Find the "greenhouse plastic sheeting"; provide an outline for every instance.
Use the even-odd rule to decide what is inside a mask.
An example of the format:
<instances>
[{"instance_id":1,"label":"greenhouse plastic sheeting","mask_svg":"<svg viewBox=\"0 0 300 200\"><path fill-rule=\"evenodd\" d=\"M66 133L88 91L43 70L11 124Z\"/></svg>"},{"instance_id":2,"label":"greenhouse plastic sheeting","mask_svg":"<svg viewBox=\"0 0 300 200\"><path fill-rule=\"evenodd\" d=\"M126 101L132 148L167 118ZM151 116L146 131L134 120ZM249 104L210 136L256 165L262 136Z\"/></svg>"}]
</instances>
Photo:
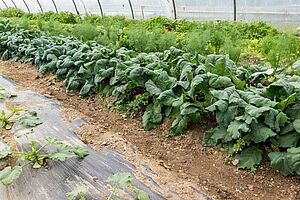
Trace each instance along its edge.
<instances>
[{"instance_id":1,"label":"greenhouse plastic sheeting","mask_svg":"<svg viewBox=\"0 0 300 200\"><path fill-rule=\"evenodd\" d=\"M89 14L101 15L101 10L99 4L99 2L101 6L101 0L97 1L98 0L84 0L84 3L87 10Z\"/></svg>"},{"instance_id":2,"label":"greenhouse plastic sheeting","mask_svg":"<svg viewBox=\"0 0 300 200\"><path fill-rule=\"evenodd\" d=\"M40 12L42 11L38 3L40 1L32 0L26 0L26 2L30 10L30 12L37 13L35 12ZM49 2L48 3L49 5Z\"/></svg>"},{"instance_id":3,"label":"greenhouse plastic sheeting","mask_svg":"<svg viewBox=\"0 0 300 200\"><path fill-rule=\"evenodd\" d=\"M204 1L186 0L176 0L176 4L177 17L180 18L191 19L212 20L220 19L225 20L232 20L233 18L233 1L231 0L208 0Z\"/></svg>"},{"instance_id":4,"label":"greenhouse plastic sheeting","mask_svg":"<svg viewBox=\"0 0 300 200\"><path fill-rule=\"evenodd\" d=\"M177 17L177 18L201 20L234 20L234 0L151 0L0 0L0 6L2 9L8 7L17 7L27 12L56 11L55 4L58 11L67 11L78 14L113 15L125 16L129 18L143 19L158 16L164 16L172 18ZM276 23L287 23L300 24L300 0L236 0L236 4L237 20L251 21L256 20L263 20Z\"/></svg>"},{"instance_id":5,"label":"greenhouse plastic sheeting","mask_svg":"<svg viewBox=\"0 0 300 200\"><path fill-rule=\"evenodd\" d=\"M6 6L4 2L0 0L0 8L6 8Z\"/></svg>"},{"instance_id":6,"label":"greenhouse plastic sheeting","mask_svg":"<svg viewBox=\"0 0 300 200\"><path fill-rule=\"evenodd\" d=\"M161 0L131 0L132 3L135 16L135 18L142 19L149 18L157 16L161 16L170 17L170 19L173 15L172 9L172 5L170 2Z\"/></svg>"},{"instance_id":7,"label":"greenhouse plastic sheeting","mask_svg":"<svg viewBox=\"0 0 300 200\"><path fill-rule=\"evenodd\" d=\"M55 6L55 4L50 0L38 0L41 5L42 8L44 12L53 11L55 12L56 11Z\"/></svg>"},{"instance_id":8,"label":"greenhouse plastic sheeting","mask_svg":"<svg viewBox=\"0 0 300 200\"><path fill-rule=\"evenodd\" d=\"M130 7L129 2L128 0L106 0L102 0L101 2L103 9L105 15L118 15L122 16L131 17L131 11Z\"/></svg>"},{"instance_id":9,"label":"greenhouse plastic sheeting","mask_svg":"<svg viewBox=\"0 0 300 200\"><path fill-rule=\"evenodd\" d=\"M8 7L15 7L16 4L15 4L13 0L3 0L6 4ZM20 7L20 9L21 9L21 8Z\"/></svg>"},{"instance_id":10,"label":"greenhouse plastic sheeting","mask_svg":"<svg viewBox=\"0 0 300 200\"><path fill-rule=\"evenodd\" d=\"M237 8L238 16L238 20L244 20L248 21L259 20L270 21L276 23L293 23L300 24L300 0L263 0L265 1L259 0L238 0Z\"/></svg>"},{"instance_id":11,"label":"greenhouse plastic sheeting","mask_svg":"<svg viewBox=\"0 0 300 200\"><path fill-rule=\"evenodd\" d=\"M76 9L75 8L72 0L56 0L55 3L57 5L58 11L68 11L74 13L76 13Z\"/></svg>"},{"instance_id":12,"label":"greenhouse plastic sheeting","mask_svg":"<svg viewBox=\"0 0 300 200\"><path fill-rule=\"evenodd\" d=\"M14 0L14 2L18 8L19 8L25 11L29 11L28 10L23 0ZM31 6L32 8L32 5Z\"/></svg>"}]
</instances>

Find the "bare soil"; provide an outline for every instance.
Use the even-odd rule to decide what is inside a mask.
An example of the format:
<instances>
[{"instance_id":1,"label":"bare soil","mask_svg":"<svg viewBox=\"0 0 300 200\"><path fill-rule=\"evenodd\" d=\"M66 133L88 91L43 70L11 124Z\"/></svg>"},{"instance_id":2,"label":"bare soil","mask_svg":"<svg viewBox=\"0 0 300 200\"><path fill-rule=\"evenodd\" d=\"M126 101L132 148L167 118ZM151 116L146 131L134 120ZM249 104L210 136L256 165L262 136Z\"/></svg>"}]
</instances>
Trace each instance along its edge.
<instances>
[{"instance_id":1,"label":"bare soil","mask_svg":"<svg viewBox=\"0 0 300 200\"><path fill-rule=\"evenodd\" d=\"M269 164L267 161L257 169L256 174L245 170L238 170L232 164L225 161L226 153L222 148L208 148L202 145L201 140L204 132L209 126L205 124L195 126L190 128L185 135L176 137L166 137L164 133L170 123L167 119L158 129L147 132L143 131L140 118L133 119L125 118L119 113L112 112L107 106L110 102L110 99L104 99L98 96L93 96L88 98L82 99L75 93L67 94L62 82L58 80L52 75L45 75L39 74L34 66L7 61L7 62L0 61L0 74L8 77L22 85L23 89L33 90L58 101L63 106L67 121L72 121L79 118L83 118L87 122L76 132L85 143L98 150L104 147L109 147L121 151L125 156L129 160L137 166L137 173L151 174L151 178L160 186L160 190L167 199L177 199L178 196L188 199L202 199L196 191L202 191L212 197L219 199L240 199L244 200L255 199L273 200L280 199L300 200L300 180L294 177L284 177L277 172L270 169ZM145 184L150 180L144 180Z\"/></svg>"}]
</instances>

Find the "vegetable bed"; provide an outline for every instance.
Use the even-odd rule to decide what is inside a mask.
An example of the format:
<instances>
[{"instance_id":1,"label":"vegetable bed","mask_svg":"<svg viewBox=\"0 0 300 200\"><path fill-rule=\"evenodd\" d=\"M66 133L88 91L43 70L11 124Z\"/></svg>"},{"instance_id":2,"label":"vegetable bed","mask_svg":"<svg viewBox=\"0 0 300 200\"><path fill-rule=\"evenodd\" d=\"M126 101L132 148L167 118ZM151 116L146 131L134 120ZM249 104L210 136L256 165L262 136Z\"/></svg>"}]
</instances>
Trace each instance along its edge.
<instances>
[{"instance_id":1,"label":"vegetable bed","mask_svg":"<svg viewBox=\"0 0 300 200\"><path fill-rule=\"evenodd\" d=\"M73 38L49 37L38 31L23 30L6 22L1 22L0 47L3 60L13 59L12 60L35 64L41 73L51 72L55 73L57 78L64 80L67 92L78 91L81 96L85 96L95 93L116 97L112 106L130 113L137 111L143 113L143 124L145 131L155 128L166 118L172 119L169 135L183 134L190 124L196 124L203 120L209 121L216 126L204 134L203 142L208 145L225 145L229 154L229 159L236 159L238 168L245 168L253 170L260 164L264 155L268 155L272 168L279 171L284 175L296 174L300 175L300 134L299 97L300 65L299 61L294 63L292 68L286 69L277 66L263 65L238 66L225 55L214 55L202 56L198 54L187 53L173 47L163 52L145 53L137 53L126 48L112 49L99 45L93 41L83 42Z\"/></svg>"}]
</instances>

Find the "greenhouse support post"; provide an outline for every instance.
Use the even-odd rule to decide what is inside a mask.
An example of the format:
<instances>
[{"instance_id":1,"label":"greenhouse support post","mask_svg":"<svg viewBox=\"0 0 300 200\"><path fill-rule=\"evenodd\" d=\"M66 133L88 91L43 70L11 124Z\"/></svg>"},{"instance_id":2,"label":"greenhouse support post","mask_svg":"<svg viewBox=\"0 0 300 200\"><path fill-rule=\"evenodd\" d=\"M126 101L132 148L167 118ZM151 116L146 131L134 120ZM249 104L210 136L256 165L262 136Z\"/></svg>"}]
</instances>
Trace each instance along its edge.
<instances>
[{"instance_id":1,"label":"greenhouse support post","mask_svg":"<svg viewBox=\"0 0 300 200\"><path fill-rule=\"evenodd\" d=\"M43 13L43 9L39 1L40 0L36 0L39 6L42 13Z\"/></svg>"},{"instance_id":2,"label":"greenhouse support post","mask_svg":"<svg viewBox=\"0 0 300 200\"><path fill-rule=\"evenodd\" d=\"M5 1L3 0L2 1L6 8L8 8L8 7Z\"/></svg>"},{"instance_id":3,"label":"greenhouse support post","mask_svg":"<svg viewBox=\"0 0 300 200\"><path fill-rule=\"evenodd\" d=\"M143 6L141 6L142 19L145 19L145 15L144 10L145 7Z\"/></svg>"},{"instance_id":4,"label":"greenhouse support post","mask_svg":"<svg viewBox=\"0 0 300 200\"><path fill-rule=\"evenodd\" d=\"M177 15L176 6L175 0L172 0L173 8L174 15L174 19L177 19Z\"/></svg>"},{"instance_id":5,"label":"greenhouse support post","mask_svg":"<svg viewBox=\"0 0 300 200\"><path fill-rule=\"evenodd\" d=\"M100 0L97 0L100 10L101 15L103 18L104 15L102 7Z\"/></svg>"},{"instance_id":6,"label":"greenhouse support post","mask_svg":"<svg viewBox=\"0 0 300 200\"><path fill-rule=\"evenodd\" d=\"M83 0L80 0L80 2L84 9L86 15L88 16L89 14L89 12Z\"/></svg>"},{"instance_id":7,"label":"greenhouse support post","mask_svg":"<svg viewBox=\"0 0 300 200\"><path fill-rule=\"evenodd\" d=\"M234 21L237 21L237 7L236 0L233 0L234 12Z\"/></svg>"},{"instance_id":8,"label":"greenhouse support post","mask_svg":"<svg viewBox=\"0 0 300 200\"><path fill-rule=\"evenodd\" d=\"M58 13L58 9L56 4L54 0L52 0L52 2L55 8L56 12L57 13Z\"/></svg>"},{"instance_id":9,"label":"greenhouse support post","mask_svg":"<svg viewBox=\"0 0 300 200\"><path fill-rule=\"evenodd\" d=\"M76 6L75 0L72 0L74 6L77 14L78 16L80 14L78 10L77 5Z\"/></svg>"},{"instance_id":10,"label":"greenhouse support post","mask_svg":"<svg viewBox=\"0 0 300 200\"><path fill-rule=\"evenodd\" d=\"M16 9L18 9L14 1L12 0L11 1Z\"/></svg>"},{"instance_id":11,"label":"greenhouse support post","mask_svg":"<svg viewBox=\"0 0 300 200\"><path fill-rule=\"evenodd\" d=\"M131 11L132 19L135 19L133 8L131 1L132 0L128 0Z\"/></svg>"},{"instance_id":12,"label":"greenhouse support post","mask_svg":"<svg viewBox=\"0 0 300 200\"><path fill-rule=\"evenodd\" d=\"M58 10L56 4L54 0L52 0L52 2L56 11L57 14L58 12Z\"/></svg>"},{"instance_id":13,"label":"greenhouse support post","mask_svg":"<svg viewBox=\"0 0 300 200\"><path fill-rule=\"evenodd\" d=\"M30 13L30 10L25 0L23 0L23 2L25 5L27 9L28 13Z\"/></svg>"}]
</instances>

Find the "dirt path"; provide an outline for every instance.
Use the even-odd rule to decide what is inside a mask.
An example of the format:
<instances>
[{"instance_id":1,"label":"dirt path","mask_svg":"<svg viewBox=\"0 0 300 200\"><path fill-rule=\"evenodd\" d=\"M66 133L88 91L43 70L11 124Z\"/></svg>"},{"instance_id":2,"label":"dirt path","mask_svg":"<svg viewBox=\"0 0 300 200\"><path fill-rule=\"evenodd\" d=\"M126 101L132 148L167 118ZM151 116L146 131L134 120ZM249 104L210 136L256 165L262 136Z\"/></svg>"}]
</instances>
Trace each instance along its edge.
<instances>
[{"instance_id":1,"label":"dirt path","mask_svg":"<svg viewBox=\"0 0 300 200\"><path fill-rule=\"evenodd\" d=\"M167 192L171 200L174 193L188 199L202 199L196 191L204 191L209 195L218 199L263 199L267 200L284 199L289 199L293 200L300 199L300 180L295 178L287 177L283 177L279 174L268 167L268 163L259 167L254 175L247 171L238 170L232 165L225 162L226 152L221 149L213 149L202 146L201 141L202 135L205 130L205 124L196 127L192 127L184 136L169 138L164 137L163 133L166 129L167 122L158 129L148 132L143 131L140 119L125 119L121 114L112 112L107 107L109 99L102 99L98 97L91 97L86 99L82 99L76 94L66 94L65 89L61 81L57 81L54 76L38 74L34 66L11 62L0 62L0 74L7 76L18 82L26 88L43 94L50 98L58 100L65 108L66 120L72 121L79 118L84 118L86 122L77 133L83 141L95 149L101 148L105 146L120 150L126 157L126 158L139 166L137 170L141 173L151 173L153 181L164 186L163 192ZM150 170L147 166L151 166Z\"/></svg>"}]
</instances>

